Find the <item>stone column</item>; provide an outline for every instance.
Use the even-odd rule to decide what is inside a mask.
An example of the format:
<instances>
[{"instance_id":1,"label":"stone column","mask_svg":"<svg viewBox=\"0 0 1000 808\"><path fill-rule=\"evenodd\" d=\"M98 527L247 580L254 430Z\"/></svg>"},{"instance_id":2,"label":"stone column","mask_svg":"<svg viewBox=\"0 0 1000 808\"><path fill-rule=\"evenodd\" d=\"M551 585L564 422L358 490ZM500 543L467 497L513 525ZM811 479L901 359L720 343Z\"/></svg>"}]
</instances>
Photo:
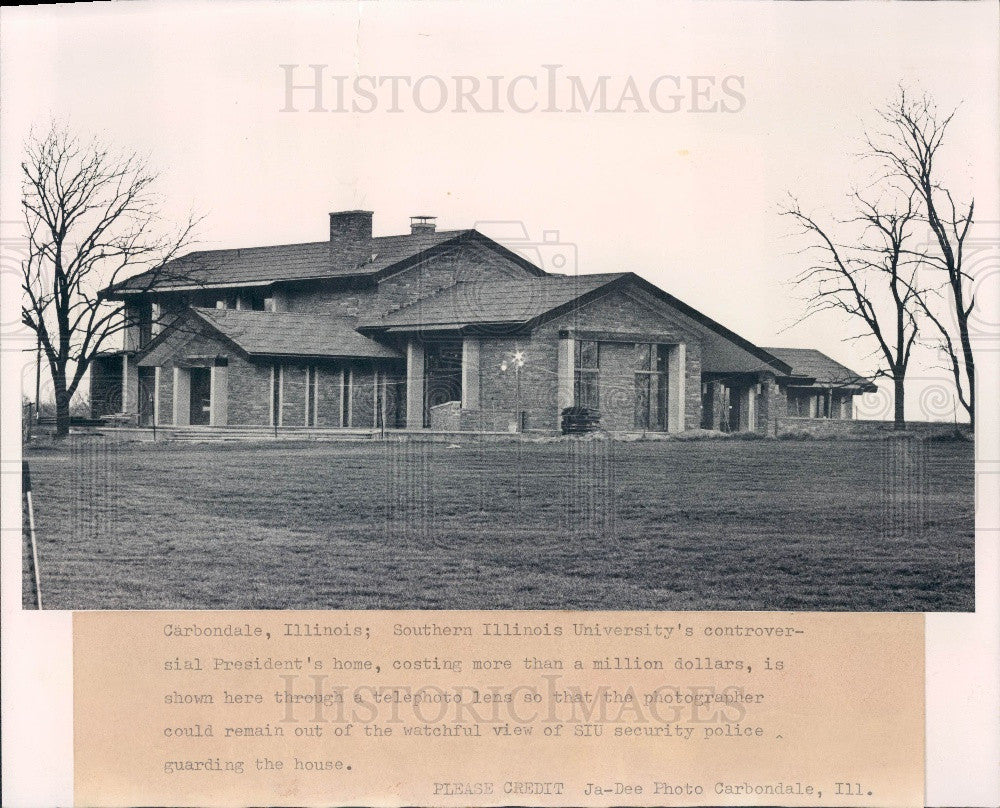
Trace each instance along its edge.
<instances>
[{"instance_id":1,"label":"stone column","mask_svg":"<svg viewBox=\"0 0 1000 808\"><path fill-rule=\"evenodd\" d=\"M211 368L210 386L210 425L215 426L226 426L228 415L228 366L215 366Z\"/></svg>"},{"instance_id":2,"label":"stone column","mask_svg":"<svg viewBox=\"0 0 1000 808\"><path fill-rule=\"evenodd\" d=\"M568 334L560 334L558 349L557 370L557 388L556 393L557 403L556 424L559 429L562 410L575 404L574 387L575 338Z\"/></svg>"},{"instance_id":3,"label":"stone column","mask_svg":"<svg viewBox=\"0 0 1000 808\"><path fill-rule=\"evenodd\" d=\"M162 424L161 417L161 407L160 403L161 387L161 366L156 366L154 371L153 414L152 412L153 424L158 426Z\"/></svg>"},{"instance_id":4,"label":"stone column","mask_svg":"<svg viewBox=\"0 0 1000 808\"><path fill-rule=\"evenodd\" d=\"M712 411L710 415L711 420L711 424L710 428L714 430L721 430L723 427L723 419L726 414L726 389L721 381L713 380L708 383L712 389Z\"/></svg>"},{"instance_id":5,"label":"stone column","mask_svg":"<svg viewBox=\"0 0 1000 808\"><path fill-rule=\"evenodd\" d=\"M407 345L406 357L407 361L406 396L406 429L423 429L424 401L424 350L422 344L414 339L410 339Z\"/></svg>"},{"instance_id":6,"label":"stone column","mask_svg":"<svg viewBox=\"0 0 1000 808\"><path fill-rule=\"evenodd\" d=\"M463 341L462 366L462 393L461 408L467 410L475 410L480 408L480 344L478 339L466 337Z\"/></svg>"},{"instance_id":7,"label":"stone column","mask_svg":"<svg viewBox=\"0 0 1000 808\"><path fill-rule=\"evenodd\" d=\"M173 371L174 375L173 382L173 425L178 426L185 426L190 425L190 371L185 368L174 367Z\"/></svg>"},{"instance_id":8,"label":"stone column","mask_svg":"<svg viewBox=\"0 0 1000 808\"><path fill-rule=\"evenodd\" d=\"M138 417L139 407L139 386L138 367L135 357L128 354L122 354L122 412Z\"/></svg>"},{"instance_id":9,"label":"stone column","mask_svg":"<svg viewBox=\"0 0 1000 808\"><path fill-rule=\"evenodd\" d=\"M678 432L683 431L685 427L686 381L686 347L684 343L679 343L670 350L668 356L668 383L669 387L668 398L668 432Z\"/></svg>"}]
</instances>

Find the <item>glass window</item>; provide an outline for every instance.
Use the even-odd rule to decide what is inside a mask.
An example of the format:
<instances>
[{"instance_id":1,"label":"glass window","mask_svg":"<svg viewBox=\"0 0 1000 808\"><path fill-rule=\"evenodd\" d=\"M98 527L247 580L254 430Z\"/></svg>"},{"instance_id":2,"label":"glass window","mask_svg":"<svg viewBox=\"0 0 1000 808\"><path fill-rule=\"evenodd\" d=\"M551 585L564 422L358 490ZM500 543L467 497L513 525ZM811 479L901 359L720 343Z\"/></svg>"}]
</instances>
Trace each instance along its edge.
<instances>
[{"instance_id":1,"label":"glass window","mask_svg":"<svg viewBox=\"0 0 1000 808\"><path fill-rule=\"evenodd\" d=\"M636 360L635 371L647 371L651 370L651 362L652 346L649 344L639 343L635 345L636 351Z\"/></svg>"},{"instance_id":2,"label":"glass window","mask_svg":"<svg viewBox=\"0 0 1000 808\"><path fill-rule=\"evenodd\" d=\"M669 345L638 343L636 347L635 392L635 405L634 428L646 430L667 431L667 412L668 390L667 376Z\"/></svg>"},{"instance_id":3,"label":"glass window","mask_svg":"<svg viewBox=\"0 0 1000 808\"><path fill-rule=\"evenodd\" d=\"M282 369L280 365L273 365L271 371L271 425L280 426L282 421L281 416L281 408L282 400L281 387L283 379L282 376Z\"/></svg>"},{"instance_id":4,"label":"glass window","mask_svg":"<svg viewBox=\"0 0 1000 808\"><path fill-rule=\"evenodd\" d=\"M581 340L576 342L576 361L577 369L599 370L599 342L590 340Z\"/></svg>"},{"instance_id":5,"label":"glass window","mask_svg":"<svg viewBox=\"0 0 1000 808\"><path fill-rule=\"evenodd\" d=\"M317 426L318 400L318 374L316 366L308 366L306 370L306 426Z\"/></svg>"},{"instance_id":6,"label":"glass window","mask_svg":"<svg viewBox=\"0 0 1000 808\"><path fill-rule=\"evenodd\" d=\"M353 369L345 369L341 371L341 426L346 427L350 426L351 414L351 404L353 373Z\"/></svg>"}]
</instances>

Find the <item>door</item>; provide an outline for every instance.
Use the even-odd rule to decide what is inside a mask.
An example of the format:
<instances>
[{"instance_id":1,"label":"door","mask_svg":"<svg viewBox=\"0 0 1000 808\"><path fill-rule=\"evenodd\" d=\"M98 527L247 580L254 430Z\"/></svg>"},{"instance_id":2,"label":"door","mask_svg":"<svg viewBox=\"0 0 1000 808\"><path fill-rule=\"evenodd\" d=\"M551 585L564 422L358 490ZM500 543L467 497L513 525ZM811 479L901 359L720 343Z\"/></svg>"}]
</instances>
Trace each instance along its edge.
<instances>
[{"instance_id":1,"label":"door","mask_svg":"<svg viewBox=\"0 0 1000 808\"><path fill-rule=\"evenodd\" d=\"M742 389L729 386L728 391L728 432L739 432L741 428L742 412Z\"/></svg>"},{"instance_id":2,"label":"door","mask_svg":"<svg viewBox=\"0 0 1000 808\"><path fill-rule=\"evenodd\" d=\"M206 367L199 367L190 369L190 425L210 425L211 413L211 369Z\"/></svg>"},{"instance_id":3,"label":"door","mask_svg":"<svg viewBox=\"0 0 1000 808\"><path fill-rule=\"evenodd\" d=\"M155 367L139 367L138 372L138 425L144 427L152 426L154 411L155 377Z\"/></svg>"},{"instance_id":4,"label":"door","mask_svg":"<svg viewBox=\"0 0 1000 808\"><path fill-rule=\"evenodd\" d=\"M715 384L709 383L704 386L702 397L702 418L701 427L708 430L715 429L718 425L713 423L713 419L715 403Z\"/></svg>"}]
</instances>

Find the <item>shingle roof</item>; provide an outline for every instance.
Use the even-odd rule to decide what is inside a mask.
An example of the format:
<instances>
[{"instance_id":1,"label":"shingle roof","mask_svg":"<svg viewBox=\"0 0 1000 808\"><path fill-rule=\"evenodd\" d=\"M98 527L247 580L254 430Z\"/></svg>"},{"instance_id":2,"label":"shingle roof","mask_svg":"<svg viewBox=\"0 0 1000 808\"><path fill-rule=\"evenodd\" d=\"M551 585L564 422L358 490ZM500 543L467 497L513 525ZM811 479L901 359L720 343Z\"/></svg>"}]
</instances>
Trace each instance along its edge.
<instances>
[{"instance_id":1,"label":"shingle roof","mask_svg":"<svg viewBox=\"0 0 1000 808\"><path fill-rule=\"evenodd\" d=\"M375 328L409 327L498 323L524 323L623 277L625 273L609 273L574 276L556 276L516 279L464 281L378 318L363 319L358 326Z\"/></svg>"},{"instance_id":2,"label":"shingle roof","mask_svg":"<svg viewBox=\"0 0 1000 808\"><path fill-rule=\"evenodd\" d=\"M791 366L793 375L814 378L816 386L852 386L871 387L871 381L817 350L811 349L766 347L765 350Z\"/></svg>"},{"instance_id":3,"label":"shingle roof","mask_svg":"<svg viewBox=\"0 0 1000 808\"><path fill-rule=\"evenodd\" d=\"M397 358L401 356L397 351L382 345L357 332L353 320L324 315L199 308L193 308L195 314L250 355L286 356Z\"/></svg>"},{"instance_id":4,"label":"shingle roof","mask_svg":"<svg viewBox=\"0 0 1000 808\"><path fill-rule=\"evenodd\" d=\"M159 290L183 287L202 286L267 284L272 282L376 274L400 262L452 240L474 232L470 230L453 230L429 233L376 237L372 241L373 260L359 267L346 264L333 252L329 241L234 249L196 251L171 261L160 270L136 275L115 286L115 291L146 291L154 287Z\"/></svg>"}]
</instances>

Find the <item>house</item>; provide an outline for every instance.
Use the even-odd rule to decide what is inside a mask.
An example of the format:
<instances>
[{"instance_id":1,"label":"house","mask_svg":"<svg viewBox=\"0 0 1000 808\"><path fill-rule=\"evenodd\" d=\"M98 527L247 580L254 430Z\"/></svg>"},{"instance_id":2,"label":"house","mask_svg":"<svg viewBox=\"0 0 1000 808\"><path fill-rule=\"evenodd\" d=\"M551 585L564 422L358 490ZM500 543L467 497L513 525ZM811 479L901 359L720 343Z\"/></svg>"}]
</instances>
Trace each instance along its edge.
<instances>
[{"instance_id":1,"label":"house","mask_svg":"<svg viewBox=\"0 0 1000 808\"><path fill-rule=\"evenodd\" d=\"M128 325L123 350L97 358L90 378L94 413L129 412L139 425L211 425L468 431L556 431L562 409L573 404L599 409L603 428L616 432L650 431L671 432L702 428L775 434L778 421L789 416L852 418L852 397L873 387L870 382L816 351L759 347L631 272L571 276L550 273L476 230L437 231L433 217L413 217L409 235L373 237L371 211L331 212L328 239L313 243L194 252L170 262L163 270L137 275L104 291L112 299L123 301Z\"/></svg>"}]
</instances>

